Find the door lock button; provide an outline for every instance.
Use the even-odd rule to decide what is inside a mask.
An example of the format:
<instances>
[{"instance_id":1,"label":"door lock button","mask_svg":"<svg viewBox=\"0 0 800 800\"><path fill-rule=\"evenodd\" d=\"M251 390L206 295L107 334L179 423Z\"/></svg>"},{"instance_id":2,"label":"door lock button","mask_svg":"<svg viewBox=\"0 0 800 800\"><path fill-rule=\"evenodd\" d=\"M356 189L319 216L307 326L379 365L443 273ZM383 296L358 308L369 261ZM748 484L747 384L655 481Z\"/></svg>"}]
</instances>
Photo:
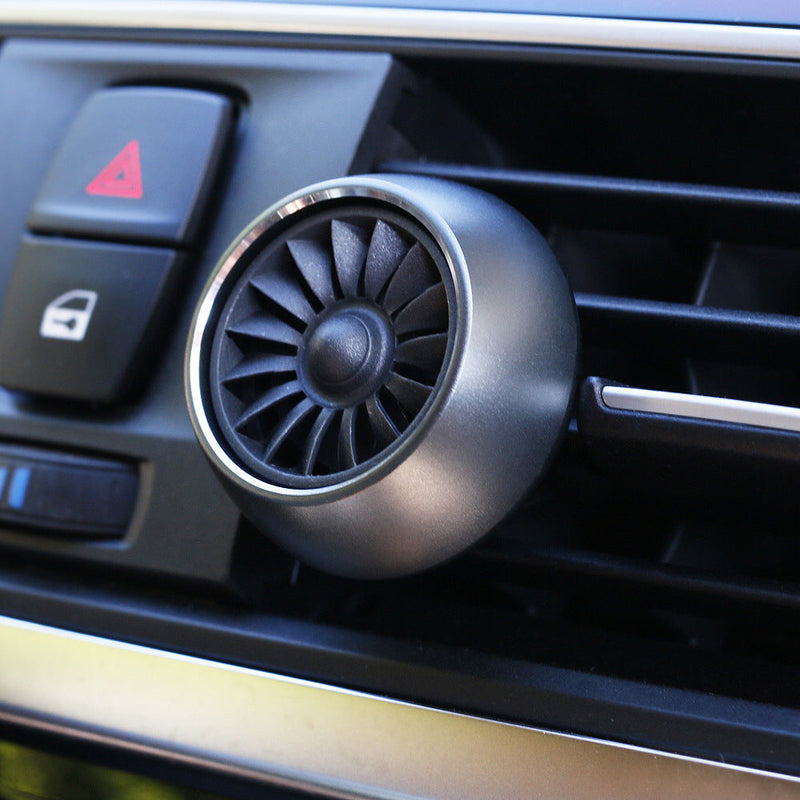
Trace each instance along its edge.
<instances>
[{"instance_id":1,"label":"door lock button","mask_svg":"<svg viewBox=\"0 0 800 800\"><path fill-rule=\"evenodd\" d=\"M0 383L9 388L72 399L110 402L121 397L136 384L155 338L161 329L183 258L176 251L139 246L28 237L22 243L0 319Z\"/></svg>"}]
</instances>

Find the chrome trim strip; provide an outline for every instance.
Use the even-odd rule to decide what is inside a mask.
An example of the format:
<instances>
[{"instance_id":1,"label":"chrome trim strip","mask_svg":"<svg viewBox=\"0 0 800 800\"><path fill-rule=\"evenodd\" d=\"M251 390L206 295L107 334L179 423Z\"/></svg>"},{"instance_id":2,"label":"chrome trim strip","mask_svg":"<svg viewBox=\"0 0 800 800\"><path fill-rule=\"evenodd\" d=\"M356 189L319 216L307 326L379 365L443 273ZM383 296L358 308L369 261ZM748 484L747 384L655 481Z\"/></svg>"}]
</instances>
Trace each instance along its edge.
<instances>
[{"instance_id":1,"label":"chrome trim strip","mask_svg":"<svg viewBox=\"0 0 800 800\"><path fill-rule=\"evenodd\" d=\"M51 26L70 26L94 28L166 29L405 39L585 47L796 59L800 54L800 31L784 27L531 14L501 12L422 9L261 2L254 0L114 0L69 0L0 0L0 25Z\"/></svg>"},{"instance_id":2,"label":"chrome trim strip","mask_svg":"<svg viewBox=\"0 0 800 800\"><path fill-rule=\"evenodd\" d=\"M797 798L800 794L799 779L468 716L319 684L0 617L0 719L25 720L42 729L77 731L87 739L117 743L144 753L169 753L185 763L209 766L225 772L344 797L403 798L538 798L542 800L659 797L727 800L732 797Z\"/></svg>"},{"instance_id":3,"label":"chrome trim strip","mask_svg":"<svg viewBox=\"0 0 800 800\"><path fill-rule=\"evenodd\" d=\"M775 429L800 433L800 409L784 406L716 397L612 386L604 386L602 390L602 401L610 408L617 410L666 415Z\"/></svg>"}]
</instances>

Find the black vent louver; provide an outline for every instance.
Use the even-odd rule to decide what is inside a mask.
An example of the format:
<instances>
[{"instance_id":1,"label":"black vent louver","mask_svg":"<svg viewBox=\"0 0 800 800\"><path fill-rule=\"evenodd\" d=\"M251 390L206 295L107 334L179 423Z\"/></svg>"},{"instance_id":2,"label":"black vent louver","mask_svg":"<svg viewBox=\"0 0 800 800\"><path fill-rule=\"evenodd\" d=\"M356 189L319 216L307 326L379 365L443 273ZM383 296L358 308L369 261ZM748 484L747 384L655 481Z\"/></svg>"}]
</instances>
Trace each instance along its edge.
<instances>
[{"instance_id":1,"label":"black vent louver","mask_svg":"<svg viewBox=\"0 0 800 800\"><path fill-rule=\"evenodd\" d=\"M280 486L311 486L333 483L357 470L400 441L430 397L443 366L449 339L448 301L442 255L429 236L412 221L390 210L340 208L313 215L265 246L241 276L227 302L213 347L211 369L212 397L227 441L255 473Z\"/></svg>"},{"instance_id":2,"label":"black vent louver","mask_svg":"<svg viewBox=\"0 0 800 800\"><path fill-rule=\"evenodd\" d=\"M546 236L572 286L580 317L583 351L583 375L645 389L725 397L788 406L800 406L800 374L794 366L800 342L800 168L785 112L797 106L795 80L720 72L549 64L511 65L501 61L475 64L430 61L414 63L461 104L494 142L484 158L466 159L442 138L434 149L402 115L396 121L408 142L420 141L416 159L387 152L377 168L390 172L420 174L464 182L499 196L524 213Z\"/></svg>"},{"instance_id":3,"label":"black vent louver","mask_svg":"<svg viewBox=\"0 0 800 800\"><path fill-rule=\"evenodd\" d=\"M520 210L545 234L572 284L581 323L583 401L596 401L596 382L800 407L800 175L785 122L786 109L796 106L796 81L750 75L555 64L417 60L410 65L450 94L495 142L483 158L466 159L440 136L434 148L416 133L413 114L395 120L406 146L401 153L388 150L374 166L375 171L425 175L463 182L499 196ZM331 605L327 619L340 624L639 680L794 706L799 703L800 658L792 631L800 621L800 552L795 528L800 447L795 433L690 423L647 426L641 417L617 418L614 424L584 417L580 429L575 419L549 478L513 515L467 555L407 588L359 587L346 612ZM315 591L315 576L306 573L306 589Z\"/></svg>"}]
</instances>

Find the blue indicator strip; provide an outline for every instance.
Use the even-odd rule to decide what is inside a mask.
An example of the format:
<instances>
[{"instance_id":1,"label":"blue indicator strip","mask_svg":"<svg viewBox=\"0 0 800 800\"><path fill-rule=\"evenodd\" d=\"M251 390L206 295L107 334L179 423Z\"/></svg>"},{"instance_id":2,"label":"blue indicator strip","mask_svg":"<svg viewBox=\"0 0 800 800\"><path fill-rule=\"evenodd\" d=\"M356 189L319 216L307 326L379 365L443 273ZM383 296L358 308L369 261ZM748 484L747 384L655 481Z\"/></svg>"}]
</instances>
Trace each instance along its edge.
<instances>
[{"instance_id":1,"label":"blue indicator strip","mask_svg":"<svg viewBox=\"0 0 800 800\"><path fill-rule=\"evenodd\" d=\"M12 508L19 509L23 507L28 486L31 475L31 469L28 467L17 467L14 471L11 480L8 497L8 503Z\"/></svg>"}]
</instances>

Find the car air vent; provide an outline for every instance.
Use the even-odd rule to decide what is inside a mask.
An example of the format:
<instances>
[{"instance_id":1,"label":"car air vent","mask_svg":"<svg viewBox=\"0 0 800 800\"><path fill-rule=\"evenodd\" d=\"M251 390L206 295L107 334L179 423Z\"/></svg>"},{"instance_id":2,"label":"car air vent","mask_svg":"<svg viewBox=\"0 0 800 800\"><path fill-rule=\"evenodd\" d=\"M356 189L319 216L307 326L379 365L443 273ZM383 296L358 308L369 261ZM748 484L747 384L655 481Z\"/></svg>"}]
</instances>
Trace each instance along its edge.
<instances>
[{"instance_id":1,"label":"car air vent","mask_svg":"<svg viewBox=\"0 0 800 800\"><path fill-rule=\"evenodd\" d=\"M800 103L796 82L788 78L679 64L598 66L551 63L419 59L409 65L448 92L494 141L485 158L467 161L448 151L444 133L434 148L415 136L415 119L397 116L404 152L385 152L374 171L427 175L467 183L498 195L524 213L546 235L574 290L581 323L583 388L577 416L548 478L515 513L470 553L418 578L381 585L337 582L302 568L294 587L319 619L341 625L652 682L795 706L800 705L800 653L795 632L800 621L800 549L796 523L800 444L796 429L702 419L615 409L603 402L603 387L620 387L681 397L720 397L776 407L790 418L800 403L800 162L796 157L797 126L786 113Z\"/></svg>"},{"instance_id":2,"label":"car air vent","mask_svg":"<svg viewBox=\"0 0 800 800\"><path fill-rule=\"evenodd\" d=\"M420 149L415 158L397 158L388 152L378 168L389 172L416 173L463 181L505 198L544 231L573 288L581 322L584 378L598 378L585 386L581 424L583 440L601 460L612 448L619 466L633 460L637 474L655 472L661 481L690 483L704 472L696 441L687 459L674 458L687 426L673 426L674 431L633 428L617 415L592 414L592 406L608 411L604 398L617 392L616 410L659 410L654 392L667 392L663 406L691 418L710 414L719 424L727 420L716 403L682 405L685 394L779 406L777 410L747 407L747 420L762 430L795 430L800 421L790 410L800 406L800 382L794 362L800 335L800 174L782 109L796 106L794 81L780 78L706 71L537 65L435 63L415 64L458 100L495 141L494 157L470 161ZM785 450L777 441L752 448L735 436L706 438L708 476L736 479L742 470L765 491L793 490L794 480L771 480L785 464ZM670 445L669 470L656 469ZM525 124L520 126L520 107L531 108ZM621 384L630 390L603 389L608 384ZM505 86L501 103L493 87ZM760 448L762 459L745 458ZM405 138L414 142L413 125ZM730 495L724 480L720 492Z\"/></svg>"}]
</instances>

